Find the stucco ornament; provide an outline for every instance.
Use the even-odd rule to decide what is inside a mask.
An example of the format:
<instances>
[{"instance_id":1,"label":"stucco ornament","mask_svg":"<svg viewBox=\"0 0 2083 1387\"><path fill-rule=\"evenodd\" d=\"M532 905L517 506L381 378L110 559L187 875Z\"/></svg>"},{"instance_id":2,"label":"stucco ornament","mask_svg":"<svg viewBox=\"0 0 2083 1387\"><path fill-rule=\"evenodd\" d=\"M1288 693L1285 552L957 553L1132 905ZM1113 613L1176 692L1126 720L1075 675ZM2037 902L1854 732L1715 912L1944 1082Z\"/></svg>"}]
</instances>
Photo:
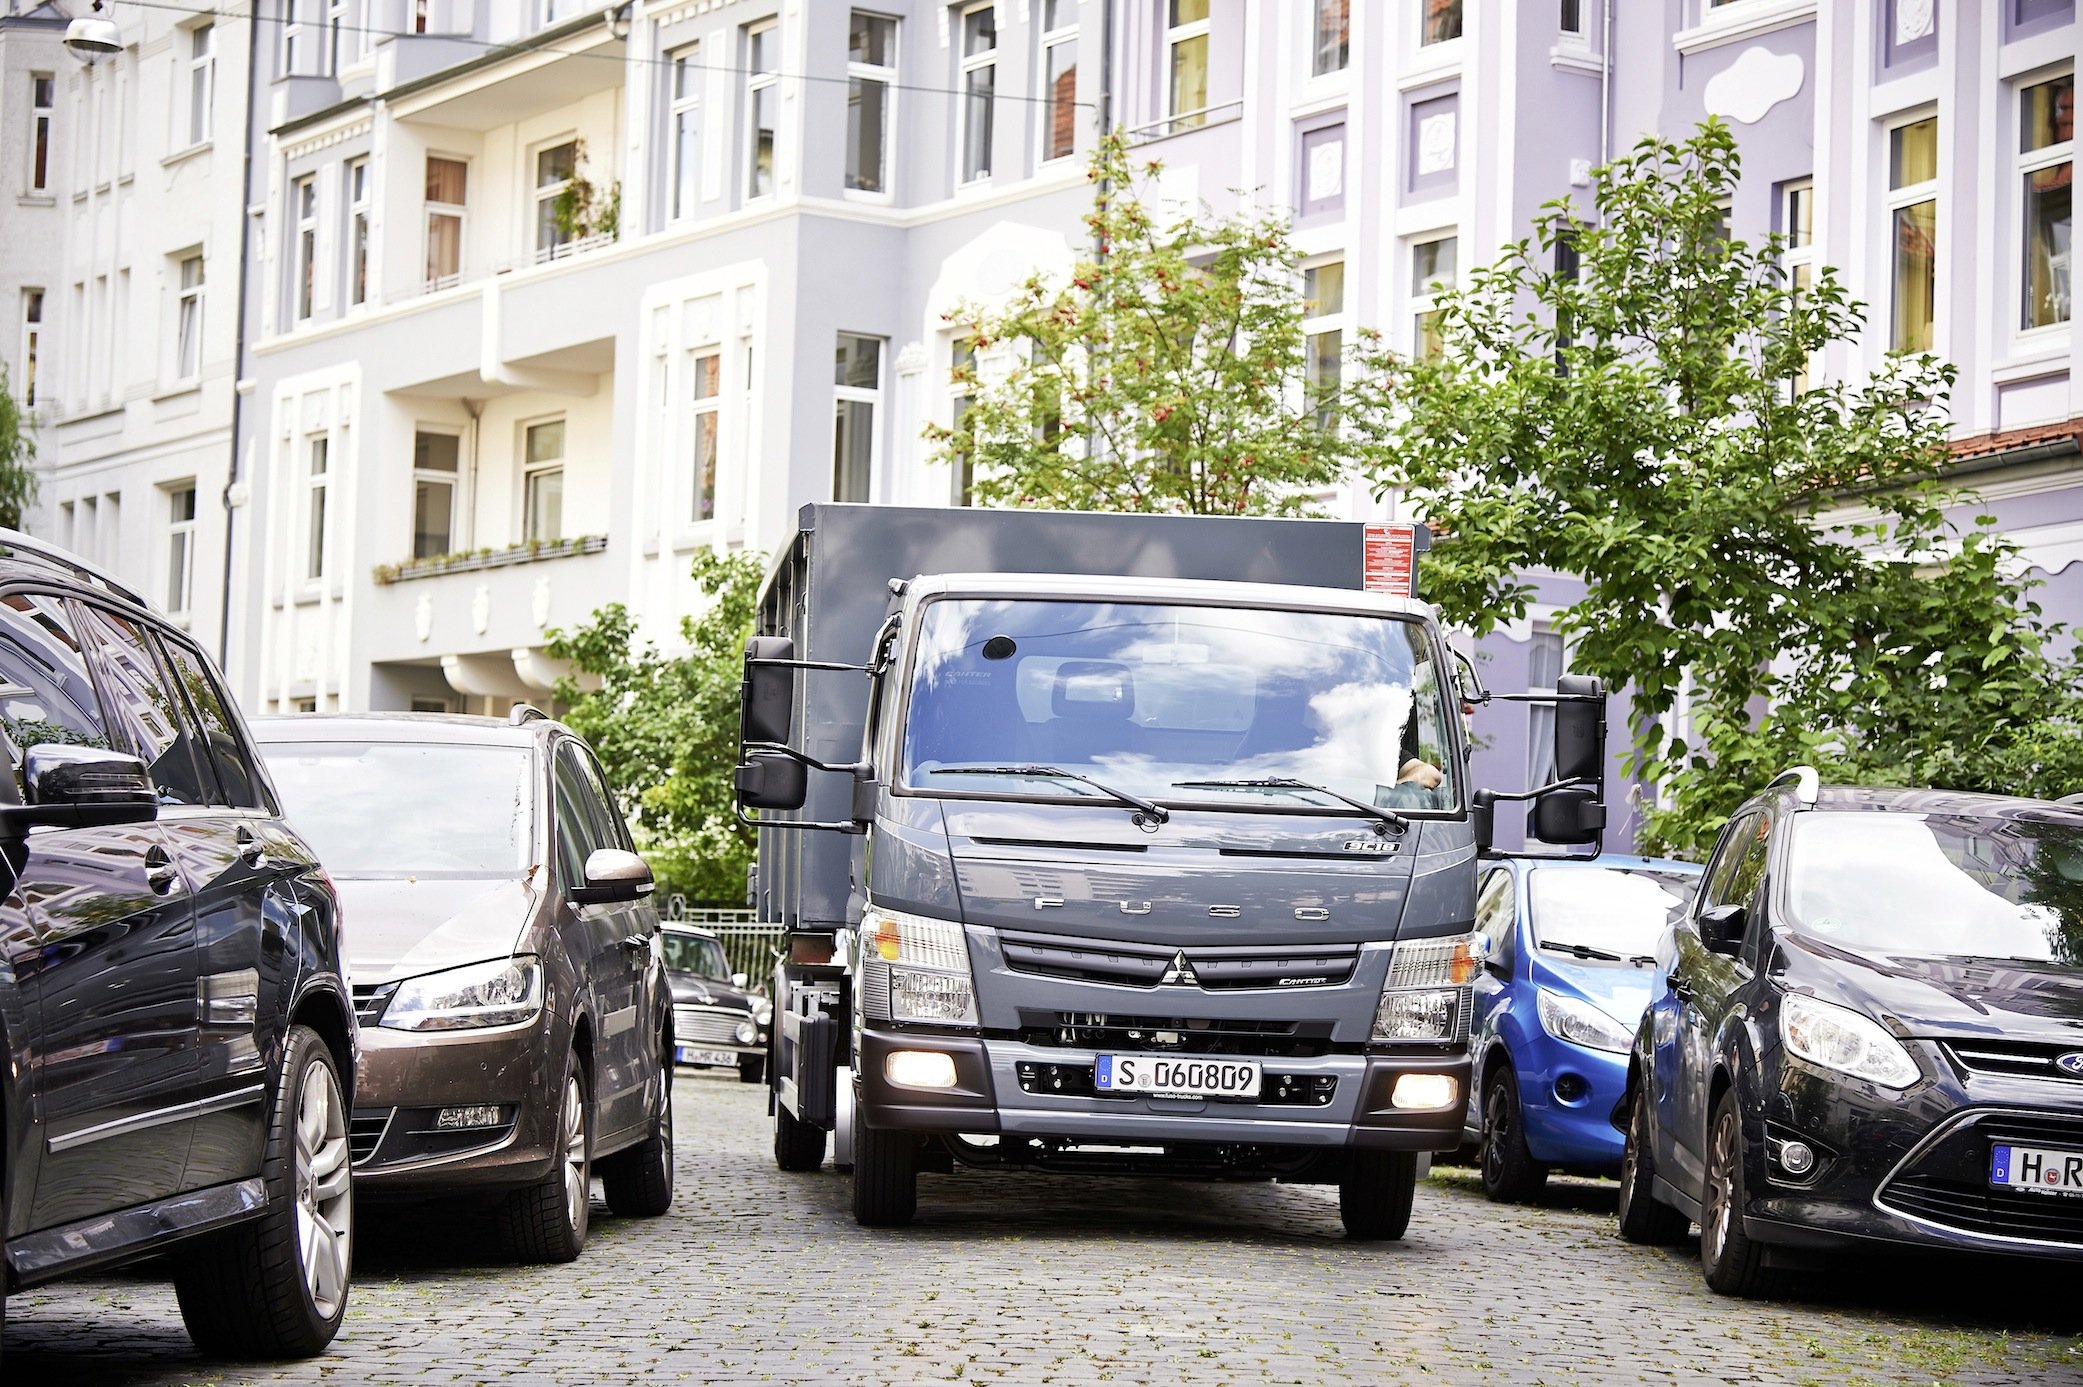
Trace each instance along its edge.
<instances>
[{"instance_id":1,"label":"stucco ornament","mask_svg":"<svg viewBox=\"0 0 2083 1387\"><path fill-rule=\"evenodd\" d=\"M430 596L422 594L415 604L413 617L415 633L419 642L425 643L430 640L433 621L433 608Z\"/></svg>"},{"instance_id":2,"label":"stucco ornament","mask_svg":"<svg viewBox=\"0 0 2083 1387\"><path fill-rule=\"evenodd\" d=\"M531 614L535 624L539 629L547 627L550 618L552 602L552 587L548 578L538 578L532 589L531 600Z\"/></svg>"},{"instance_id":3,"label":"stucco ornament","mask_svg":"<svg viewBox=\"0 0 2083 1387\"><path fill-rule=\"evenodd\" d=\"M1894 7L1895 29L1894 43L1899 46L1924 38L1932 32L1934 21L1934 0L1897 0Z\"/></svg>"},{"instance_id":4,"label":"stucco ornament","mask_svg":"<svg viewBox=\"0 0 2083 1387\"><path fill-rule=\"evenodd\" d=\"M471 606L471 615L474 631L482 636L488 629L491 603L491 593L488 585L479 584L474 591Z\"/></svg>"},{"instance_id":5,"label":"stucco ornament","mask_svg":"<svg viewBox=\"0 0 2083 1387\"><path fill-rule=\"evenodd\" d=\"M1343 140L1320 142L1310 149L1308 161L1308 198L1314 202L1342 195Z\"/></svg>"},{"instance_id":6,"label":"stucco ornament","mask_svg":"<svg viewBox=\"0 0 2083 1387\"><path fill-rule=\"evenodd\" d=\"M1705 111L1746 125L1758 122L1774 107L1798 94L1805 80L1805 63L1797 54L1778 55L1758 46L1746 50L1731 66L1708 80L1703 93Z\"/></svg>"},{"instance_id":7,"label":"stucco ornament","mask_svg":"<svg viewBox=\"0 0 2083 1387\"><path fill-rule=\"evenodd\" d=\"M1418 174L1423 175L1452 170L1455 165L1456 116L1451 111L1426 117L1419 124Z\"/></svg>"}]
</instances>

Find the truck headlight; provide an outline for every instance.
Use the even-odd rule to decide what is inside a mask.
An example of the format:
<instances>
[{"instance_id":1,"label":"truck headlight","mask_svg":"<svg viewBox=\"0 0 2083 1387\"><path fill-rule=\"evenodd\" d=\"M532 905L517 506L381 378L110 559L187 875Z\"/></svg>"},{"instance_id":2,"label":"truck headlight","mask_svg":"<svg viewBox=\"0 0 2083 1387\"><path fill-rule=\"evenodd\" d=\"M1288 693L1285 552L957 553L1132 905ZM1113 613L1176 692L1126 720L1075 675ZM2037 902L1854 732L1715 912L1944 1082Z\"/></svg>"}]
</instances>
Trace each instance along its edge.
<instances>
[{"instance_id":1,"label":"truck headlight","mask_svg":"<svg viewBox=\"0 0 2083 1387\"><path fill-rule=\"evenodd\" d=\"M858 933L859 949L860 996L866 1017L890 1021L975 1025L978 1019L966 940L959 923L870 907L864 914Z\"/></svg>"},{"instance_id":2,"label":"truck headlight","mask_svg":"<svg viewBox=\"0 0 2083 1387\"><path fill-rule=\"evenodd\" d=\"M531 1021L542 1011L543 975L540 962L533 956L515 956L460 967L405 980L386 1004L380 1020L382 1027L412 1031L441 1031L511 1025Z\"/></svg>"},{"instance_id":3,"label":"truck headlight","mask_svg":"<svg viewBox=\"0 0 2083 1387\"><path fill-rule=\"evenodd\" d=\"M1614 1053L1627 1053L1632 1049L1633 1037L1620 1022L1588 1003L1540 989L1537 993L1537 1011L1542 1028L1553 1038L1586 1048Z\"/></svg>"},{"instance_id":4,"label":"truck headlight","mask_svg":"<svg viewBox=\"0 0 2083 1387\"><path fill-rule=\"evenodd\" d=\"M1378 1003L1371 1038L1375 1042L1453 1042L1463 1035L1469 987L1480 968L1479 935L1473 933L1441 938L1416 940L1395 944L1387 980Z\"/></svg>"}]
</instances>

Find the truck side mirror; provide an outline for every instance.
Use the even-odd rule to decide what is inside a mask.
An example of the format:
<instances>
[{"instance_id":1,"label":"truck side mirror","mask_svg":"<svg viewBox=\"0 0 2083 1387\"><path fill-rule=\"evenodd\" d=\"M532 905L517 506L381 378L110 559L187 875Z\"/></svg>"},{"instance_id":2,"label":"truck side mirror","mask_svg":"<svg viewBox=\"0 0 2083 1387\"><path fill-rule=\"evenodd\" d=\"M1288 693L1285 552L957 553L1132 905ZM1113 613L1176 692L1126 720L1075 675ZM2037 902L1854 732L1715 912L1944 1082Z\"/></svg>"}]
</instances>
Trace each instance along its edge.
<instances>
[{"instance_id":1,"label":"truck side mirror","mask_svg":"<svg viewBox=\"0 0 2083 1387\"><path fill-rule=\"evenodd\" d=\"M800 762L780 752L755 751L747 753L735 771L735 783L738 800L746 808L765 810L794 810L802 808L807 798L807 768Z\"/></svg>"},{"instance_id":2,"label":"truck side mirror","mask_svg":"<svg viewBox=\"0 0 2083 1387\"><path fill-rule=\"evenodd\" d=\"M1495 792L1487 789L1478 789L1473 793L1471 805L1471 827L1479 856L1489 854L1494 844L1495 808Z\"/></svg>"},{"instance_id":3,"label":"truck side mirror","mask_svg":"<svg viewBox=\"0 0 2083 1387\"><path fill-rule=\"evenodd\" d=\"M1536 799L1529 815L1528 830L1530 835L1543 841L1560 845L1581 845L1598 842L1607 823L1605 806L1595 788L1579 785L1552 791Z\"/></svg>"},{"instance_id":4,"label":"truck side mirror","mask_svg":"<svg viewBox=\"0 0 2083 1387\"><path fill-rule=\"evenodd\" d=\"M787 745L791 732L796 670L787 665L760 662L793 660L793 641L786 637L756 635L747 642L745 670L741 693L741 745L760 743Z\"/></svg>"},{"instance_id":5,"label":"truck side mirror","mask_svg":"<svg viewBox=\"0 0 2083 1387\"><path fill-rule=\"evenodd\" d=\"M1605 709L1603 684L1595 677L1565 674L1557 679L1557 693L1566 696L1556 703L1553 750L1558 780L1582 779L1600 785L1604 774Z\"/></svg>"}]
</instances>

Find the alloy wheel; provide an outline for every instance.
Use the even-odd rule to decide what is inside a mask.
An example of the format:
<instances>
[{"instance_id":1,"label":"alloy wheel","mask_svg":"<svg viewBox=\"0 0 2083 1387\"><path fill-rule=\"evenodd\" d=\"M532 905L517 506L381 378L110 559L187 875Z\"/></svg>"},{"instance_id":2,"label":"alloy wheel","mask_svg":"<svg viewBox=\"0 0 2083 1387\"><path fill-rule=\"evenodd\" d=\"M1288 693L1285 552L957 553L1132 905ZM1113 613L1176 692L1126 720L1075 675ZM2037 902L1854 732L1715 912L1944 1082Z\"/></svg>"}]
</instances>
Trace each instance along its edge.
<instances>
[{"instance_id":1,"label":"alloy wheel","mask_svg":"<svg viewBox=\"0 0 2083 1387\"><path fill-rule=\"evenodd\" d=\"M1736 1160L1737 1124L1733 1112L1728 1112L1716 1125L1711 1142L1708 1166L1706 1215L1702 1222L1702 1256L1709 1262L1719 1261L1726 1246L1734 1202L1733 1180Z\"/></svg>"},{"instance_id":2,"label":"alloy wheel","mask_svg":"<svg viewBox=\"0 0 2083 1387\"><path fill-rule=\"evenodd\" d=\"M564 1165L564 1176L567 1222L574 1230L581 1226L590 1194L587 1166L587 1135L585 1129L582 1086L576 1075L567 1078L560 1120Z\"/></svg>"},{"instance_id":3,"label":"alloy wheel","mask_svg":"<svg viewBox=\"0 0 2083 1387\"><path fill-rule=\"evenodd\" d=\"M331 1070L322 1063L310 1063L298 1089L295 1119L295 1186L298 1245L306 1285L316 1314L328 1320L338 1313L347 1292L351 1266L352 1210L351 1162L344 1099Z\"/></svg>"},{"instance_id":4,"label":"alloy wheel","mask_svg":"<svg viewBox=\"0 0 2083 1387\"><path fill-rule=\"evenodd\" d=\"M1512 1107L1502 1082L1493 1082L1489 1089L1485 1106L1485 1138L1483 1148L1484 1173L1493 1185L1502 1183L1505 1175L1504 1166L1506 1145L1511 1135Z\"/></svg>"}]
</instances>

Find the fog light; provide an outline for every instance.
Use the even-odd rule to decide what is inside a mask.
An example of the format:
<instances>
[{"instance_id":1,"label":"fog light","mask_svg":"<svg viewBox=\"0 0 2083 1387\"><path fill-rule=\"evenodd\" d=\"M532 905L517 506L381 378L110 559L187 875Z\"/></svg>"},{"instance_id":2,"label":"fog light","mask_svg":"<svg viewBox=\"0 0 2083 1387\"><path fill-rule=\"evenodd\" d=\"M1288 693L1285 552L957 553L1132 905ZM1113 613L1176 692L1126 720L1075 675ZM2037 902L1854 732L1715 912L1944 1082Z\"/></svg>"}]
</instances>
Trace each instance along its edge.
<instances>
[{"instance_id":1,"label":"fog light","mask_svg":"<svg viewBox=\"0 0 2083 1387\"><path fill-rule=\"evenodd\" d=\"M500 1120L500 1109L493 1105L442 1108L437 1112L436 1128L440 1130L457 1130L490 1127L498 1125Z\"/></svg>"},{"instance_id":2,"label":"fog light","mask_svg":"<svg viewBox=\"0 0 2083 1387\"><path fill-rule=\"evenodd\" d=\"M1411 1073L1398 1076L1392 1091L1392 1106L1398 1109L1434 1109L1448 1107L1457 1100L1457 1084L1450 1075Z\"/></svg>"},{"instance_id":3,"label":"fog light","mask_svg":"<svg viewBox=\"0 0 2083 1387\"><path fill-rule=\"evenodd\" d=\"M1563 1103L1572 1104L1582 1101L1588 1094L1589 1086L1586 1080L1577 1074L1565 1073L1556 1078L1553 1088L1556 1098Z\"/></svg>"},{"instance_id":4,"label":"fog light","mask_svg":"<svg viewBox=\"0 0 2083 1387\"><path fill-rule=\"evenodd\" d=\"M1781 1166L1789 1174L1797 1177L1805 1175L1815 1166L1815 1155L1811 1147L1797 1139L1782 1142L1778 1153Z\"/></svg>"},{"instance_id":5,"label":"fog light","mask_svg":"<svg viewBox=\"0 0 2083 1387\"><path fill-rule=\"evenodd\" d=\"M749 1019L738 1022L734 1033L738 1044L750 1044L756 1039L757 1031L755 1024Z\"/></svg>"},{"instance_id":6,"label":"fog light","mask_svg":"<svg viewBox=\"0 0 2083 1387\"><path fill-rule=\"evenodd\" d=\"M951 1056L937 1052L897 1050L886 1057L885 1074L890 1083L904 1087L927 1089L949 1089L956 1085L956 1069Z\"/></svg>"}]
</instances>

